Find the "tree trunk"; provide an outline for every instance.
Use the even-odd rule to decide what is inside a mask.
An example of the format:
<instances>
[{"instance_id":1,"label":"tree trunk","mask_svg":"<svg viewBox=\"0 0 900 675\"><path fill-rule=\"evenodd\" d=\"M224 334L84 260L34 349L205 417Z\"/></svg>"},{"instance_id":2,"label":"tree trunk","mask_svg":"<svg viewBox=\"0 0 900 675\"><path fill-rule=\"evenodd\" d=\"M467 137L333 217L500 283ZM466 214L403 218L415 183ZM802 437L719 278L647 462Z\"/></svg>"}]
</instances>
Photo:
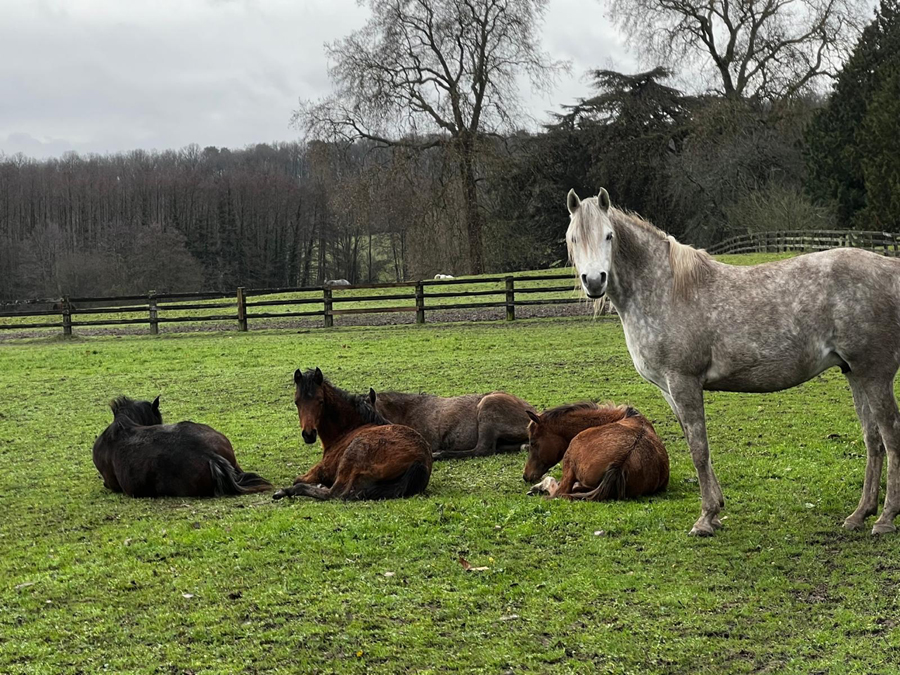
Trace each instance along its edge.
<instances>
[{"instance_id":1,"label":"tree trunk","mask_svg":"<svg viewBox=\"0 0 900 675\"><path fill-rule=\"evenodd\" d=\"M461 174L466 222L466 231L469 242L469 251L471 274L484 274L482 234L483 223L482 216L478 203L476 178L473 160L474 150L471 138L466 137L461 140L459 150L460 154L459 165Z\"/></svg>"}]
</instances>

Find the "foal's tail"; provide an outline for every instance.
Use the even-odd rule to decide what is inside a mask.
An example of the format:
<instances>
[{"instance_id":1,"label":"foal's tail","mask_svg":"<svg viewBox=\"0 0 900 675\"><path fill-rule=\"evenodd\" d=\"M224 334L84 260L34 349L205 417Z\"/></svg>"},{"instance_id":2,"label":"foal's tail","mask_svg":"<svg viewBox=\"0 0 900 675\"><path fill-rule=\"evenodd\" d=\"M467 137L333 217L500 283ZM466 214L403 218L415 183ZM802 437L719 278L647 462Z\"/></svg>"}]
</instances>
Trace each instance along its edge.
<instances>
[{"instance_id":1,"label":"foal's tail","mask_svg":"<svg viewBox=\"0 0 900 675\"><path fill-rule=\"evenodd\" d=\"M628 476L624 466L645 435L646 424L642 422L640 428L636 434L632 443L626 451L610 463L599 484L596 489L583 493L575 493L565 496L572 499L578 499L594 501L603 501L611 499L624 499L626 495Z\"/></svg>"},{"instance_id":2,"label":"foal's tail","mask_svg":"<svg viewBox=\"0 0 900 675\"><path fill-rule=\"evenodd\" d=\"M235 469L233 465L220 455L215 455L209 464L214 484L214 496L237 495L267 491L273 489L273 485L257 474L248 472L241 472Z\"/></svg>"},{"instance_id":3,"label":"foal's tail","mask_svg":"<svg viewBox=\"0 0 900 675\"><path fill-rule=\"evenodd\" d=\"M415 462L407 469L405 473L392 480L380 481L368 486L354 496L360 499L387 499L407 497L424 492L430 480L430 470L423 462Z\"/></svg>"}]
</instances>

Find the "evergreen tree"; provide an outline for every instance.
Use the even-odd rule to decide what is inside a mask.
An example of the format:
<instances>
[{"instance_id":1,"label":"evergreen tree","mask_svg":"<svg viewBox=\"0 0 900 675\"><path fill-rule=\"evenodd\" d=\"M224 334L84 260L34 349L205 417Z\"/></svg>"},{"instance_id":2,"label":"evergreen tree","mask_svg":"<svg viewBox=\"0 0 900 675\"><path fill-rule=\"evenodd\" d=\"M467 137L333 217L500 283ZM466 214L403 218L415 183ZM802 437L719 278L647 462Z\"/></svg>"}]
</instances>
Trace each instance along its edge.
<instances>
[{"instance_id":1,"label":"evergreen tree","mask_svg":"<svg viewBox=\"0 0 900 675\"><path fill-rule=\"evenodd\" d=\"M882 0L875 20L866 27L851 56L838 76L831 98L812 123L806 135L808 146L808 170L807 189L815 199L835 205L839 224L846 226L853 226L857 214L867 205L867 190L861 134L870 103L877 92L885 72L900 51L900 2L896 0Z\"/></svg>"}]
</instances>

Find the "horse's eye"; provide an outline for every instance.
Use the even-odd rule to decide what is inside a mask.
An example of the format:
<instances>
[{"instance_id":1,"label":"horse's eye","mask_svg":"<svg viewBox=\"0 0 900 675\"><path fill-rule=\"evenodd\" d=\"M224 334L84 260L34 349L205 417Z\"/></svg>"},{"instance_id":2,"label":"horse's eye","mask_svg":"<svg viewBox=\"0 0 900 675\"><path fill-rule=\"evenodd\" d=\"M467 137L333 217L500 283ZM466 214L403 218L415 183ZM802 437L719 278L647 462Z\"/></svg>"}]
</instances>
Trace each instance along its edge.
<instances>
[{"instance_id":1,"label":"horse's eye","mask_svg":"<svg viewBox=\"0 0 900 675\"><path fill-rule=\"evenodd\" d=\"M571 241L573 245L577 243L576 240L577 239L573 236L571 239Z\"/></svg>"},{"instance_id":2,"label":"horse's eye","mask_svg":"<svg viewBox=\"0 0 900 675\"><path fill-rule=\"evenodd\" d=\"M606 237L607 242L608 241L612 240L613 236L613 234L612 233L608 233Z\"/></svg>"}]
</instances>

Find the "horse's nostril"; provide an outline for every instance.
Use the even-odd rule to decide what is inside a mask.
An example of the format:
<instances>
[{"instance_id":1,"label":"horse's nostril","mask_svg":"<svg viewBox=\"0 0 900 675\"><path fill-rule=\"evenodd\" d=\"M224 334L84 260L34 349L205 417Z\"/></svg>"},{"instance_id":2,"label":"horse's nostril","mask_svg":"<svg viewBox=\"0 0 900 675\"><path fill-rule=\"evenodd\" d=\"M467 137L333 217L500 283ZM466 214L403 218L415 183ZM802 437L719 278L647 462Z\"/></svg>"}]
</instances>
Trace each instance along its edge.
<instances>
[{"instance_id":1,"label":"horse's nostril","mask_svg":"<svg viewBox=\"0 0 900 675\"><path fill-rule=\"evenodd\" d=\"M582 282L586 284L587 282L587 276L586 274L582 274L581 277Z\"/></svg>"},{"instance_id":2,"label":"horse's nostril","mask_svg":"<svg viewBox=\"0 0 900 675\"><path fill-rule=\"evenodd\" d=\"M607 275L607 273L605 272L601 272L600 275L600 284L605 283Z\"/></svg>"}]
</instances>

